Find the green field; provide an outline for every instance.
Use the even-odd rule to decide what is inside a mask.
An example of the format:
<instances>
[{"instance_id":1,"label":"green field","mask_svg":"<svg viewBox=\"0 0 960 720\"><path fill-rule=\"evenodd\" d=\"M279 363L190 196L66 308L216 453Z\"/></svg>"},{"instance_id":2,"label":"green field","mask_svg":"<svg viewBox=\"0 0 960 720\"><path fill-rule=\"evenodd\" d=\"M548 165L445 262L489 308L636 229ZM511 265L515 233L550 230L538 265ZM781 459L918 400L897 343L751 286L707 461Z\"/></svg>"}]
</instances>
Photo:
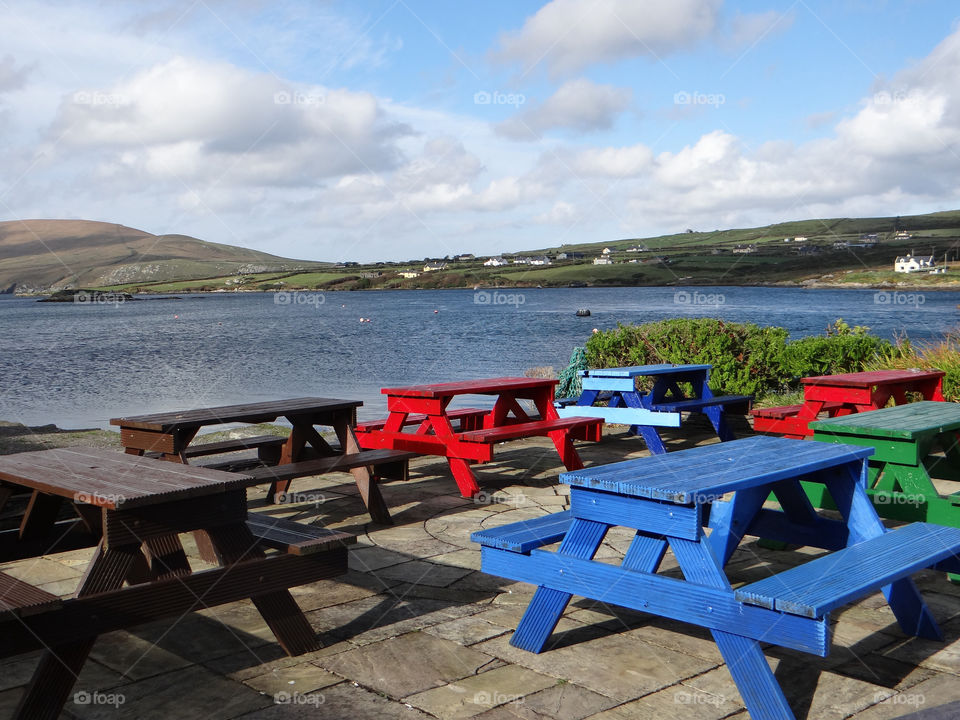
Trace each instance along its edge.
<instances>
[{"instance_id":1,"label":"green field","mask_svg":"<svg viewBox=\"0 0 960 720\"><path fill-rule=\"evenodd\" d=\"M891 270L896 256L914 251L920 254L934 254L941 264L945 255L960 269L960 210L929 215L880 218L805 220L754 228L681 233L648 238L627 238L604 243L583 243L518 252L520 256L557 255L560 251L584 253L584 259L559 261L549 266L512 265L486 268L481 257L470 261L447 260L448 267L442 271L427 272L414 279L401 278L399 272L410 270L422 271L423 262L383 263L338 268L328 265L304 271L303 265L286 272L239 274L231 269L229 274L187 280L127 283L102 289L163 293L224 290L338 290L482 287L564 287L575 283L596 286L732 285L777 284L954 287L960 282L960 275L897 274ZM604 248L610 248L613 265L593 265ZM875 247L842 247L842 243L862 244L865 235L876 235ZM733 252L736 247L753 246L754 252L747 254ZM800 236L808 238L804 243L783 240ZM910 239L895 237L898 231L910 232ZM632 246L646 248L645 252L626 252Z\"/></svg>"}]
</instances>

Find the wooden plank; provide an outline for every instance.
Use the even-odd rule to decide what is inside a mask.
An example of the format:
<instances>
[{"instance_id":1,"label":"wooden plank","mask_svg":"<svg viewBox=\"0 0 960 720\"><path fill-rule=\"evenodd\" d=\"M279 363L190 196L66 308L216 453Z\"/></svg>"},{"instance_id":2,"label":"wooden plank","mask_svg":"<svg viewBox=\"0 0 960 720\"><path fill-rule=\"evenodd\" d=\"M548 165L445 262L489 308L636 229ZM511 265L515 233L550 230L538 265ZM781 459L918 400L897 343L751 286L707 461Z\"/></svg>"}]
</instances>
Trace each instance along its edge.
<instances>
[{"instance_id":1,"label":"wooden plank","mask_svg":"<svg viewBox=\"0 0 960 720\"><path fill-rule=\"evenodd\" d=\"M483 443L487 444L526 437L547 435L552 431L594 427L600 423L600 419L578 416L572 417L516 423L487 429L462 432L456 436L459 440L466 443Z\"/></svg>"},{"instance_id":2,"label":"wooden plank","mask_svg":"<svg viewBox=\"0 0 960 720\"><path fill-rule=\"evenodd\" d=\"M169 432L176 428L199 427L204 425L243 422L254 424L272 421L282 416L318 414L345 408L355 408L362 405L362 401L357 401L327 398L304 397L253 403L231 405L112 418L109 423L123 427L164 432Z\"/></svg>"},{"instance_id":3,"label":"wooden plank","mask_svg":"<svg viewBox=\"0 0 960 720\"><path fill-rule=\"evenodd\" d=\"M310 555L334 548L356 543L356 536L350 533L296 522L283 518L273 517L258 513L248 515L247 525L254 537L267 546L295 555Z\"/></svg>"},{"instance_id":4,"label":"wooden plank","mask_svg":"<svg viewBox=\"0 0 960 720\"><path fill-rule=\"evenodd\" d=\"M245 476L136 456L104 449L71 447L0 456L0 479L74 501L105 508L138 507L184 498L224 492L244 486L249 481Z\"/></svg>"},{"instance_id":5,"label":"wooden plank","mask_svg":"<svg viewBox=\"0 0 960 720\"><path fill-rule=\"evenodd\" d=\"M606 493L574 487L571 491L570 504L571 511L575 517L644 531L654 535L697 540L702 536L703 514L701 504L681 505L665 501L630 498L612 493Z\"/></svg>"},{"instance_id":6,"label":"wooden plank","mask_svg":"<svg viewBox=\"0 0 960 720\"><path fill-rule=\"evenodd\" d=\"M681 427L681 414L674 412L660 412L648 410L644 408L618 407L604 407L571 405L557 409L558 414L562 417L593 417L602 419L605 423L629 425L648 425L662 427Z\"/></svg>"},{"instance_id":7,"label":"wooden plank","mask_svg":"<svg viewBox=\"0 0 960 720\"><path fill-rule=\"evenodd\" d=\"M469 420L485 416L490 411L476 408L460 408L452 410L448 410L444 413L448 420L456 420L460 421ZM387 422L388 418L382 418L377 420L358 423L355 429L358 432L369 432L383 429ZM426 414L419 413L407 415L402 424L403 427L414 425L419 425L429 418Z\"/></svg>"},{"instance_id":8,"label":"wooden plank","mask_svg":"<svg viewBox=\"0 0 960 720\"><path fill-rule=\"evenodd\" d=\"M872 449L809 442L764 436L746 438L564 473L560 475L560 481L566 484L597 488L635 497L646 497L673 501L682 504L720 499L726 493L853 462L860 463L872 453Z\"/></svg>"},{"instance_id":9,"label":"wooden plank","mask_svg":"<svg viewBox=\"0 0 960 720\"><path fill-rule=\"evenodd\" d=\"M380 392L389 396L399 397L441 398L465 394L498 395L503 392L534 388L553 387L560 381L553 379L545 379L518 377L504 377L485 379L400 387L383 388Z\"/></svg>"},{"instance_id":10,"label":"wooden plank","mask_svg":"<svg viewBox=\"0 0 960 720\"><path fill-rule=\"evenodd\" d=\"M960 430L960 404L934 401L921 401L877 410L817 421L810 424L811 429L817 432L834 435L855 435L882 438L901 438L912 439L927 435Z\"/></svg>"},{"instance_id":11,"label":"wooden plank","mask_svg":"<svg viewBox=\"0 0 960 720\"><path fill-rule=\"evenodd\" d=\"M893 530L740 588L736 592L737 599L748 604L769 606L771 602L780 611L811 618L823 617L832 610L860 597L866 596L881 588L960 552L960 529L923 523L913 523Z\"/></svg>"},{"instance_id":12,"label":"wooden plank","mask_svg":"<svg viewBox=\"0 0 960 720\"><path fill-rule=\"evenodd\" d=\"M890 384L919 381L942 378L946 373L938 370L927 370L910 369L906 370L888 370L872 371L802 378L801 383L807 386L815 386L822 385L842 387L858 387L863 388L885 384Z\"/></svg>"},{"instance_id":13,"label":"wooden plank","mask_svg":"<svg viewBox=\"0 0 960 720\"><path fill-rule=\"evenodd\" d=\"M277 591L341 575L347 571L347 548L341 547L308 556L280 554L268 558L242 561L229 566L196 572L191 575L121 588L79 598L64 598L58 611L23 618L23 622L4 624L4 641L0 646L0 656L11 656L49 645L97 635L142 624L167 617L178 617L186 613Z\"/></svg>"},{"instance_id":14,"label":"wooden plank","mask_svg":"<svg viewBox=\"0 0 960 720\"><path fill-rule=\"evenodd\" d=\"M126 448L131 448L151 452L171 454L176 452L176 438L169 433L133 429L124 427L121 431L121 443Z\"/></svg>"},{"instance_id":15,"label":"wooden plank","mask_svg":"<svg viewBox=\"0 0 960 720\"><path fill-rule=\"evenodd\" d=\"M282 446L287 437L272 435L250 437L234 439L202 444L192 444L182 452L188 458L205 456L215 454L242 451L240 450L257 449Z\"/></svg>"},{"instance_id":16,"label":"wooden plank","mask_svg":"<svg viewBox=\"0 0 960 720\"><path fill-rule=\"evenodd\" d=\"M576 595L714 629L733 631L746 637L826 657L829 650L829 627L827 620L802 617L742 603L736 600L733 592L696 584L665 576L638 572L627 572L617 566L575 558L544 550L534 550L528 555L485 547L480 551L483 572L513 580L557 589Z\"/></svg>"},{"instance_id":17,"label":"wooden plank","mask_svg":"<svg viewBox=\"0 0 960 720\"><path fill-rule=\"evenodd\" d=\"M59 597L7 574L0 572L0 611L21 617L32 613L43 612L61 605ZM0 620L7 619L0 614Z\"/></svg>"},{"instance_id":18,"label":"wooden plank","mask_svg":"<svg viewBox=\"0 0 960 720\"><path fill-rule=\"evenodd\" d=\"M745 395L728 395L726 396L716 396L709 398L697 398L675 401L669 401L654 403L652 408L671 412L699 410L706 407L732 405L741 405L749 403L753 401L753 396Z\"/></svg>"},{"instance_id":19,"label":"wooden plank","mask_svg":"<svg viewBox=\"0 0 960 720\"><path fill-rule=\"evenodd\" d=\"M562 539L569 529L572 519L571 511L567 510L528 520L473 532L471 536L471 540L482 545L520 553L529 553L532 549L557 542Z\"/></svg>"},{"instance_id":20,"label":"wooden plank","mask_svg":"<svg viewBox=\"0 0 960 720\"><path fill-rule=\"evenodd\" d=\"M634 378L639 376L668 375L683 373L709 371L713 365L705 364L651 364L651 365L610 368L589 369L585 371L580 371L581 377Z\"/></svg>"},{"instance_id":21,"label":"wooden plank","mask_svg":"<svg viewBox=\"0 0 960 720\"><path fill-rule=\"evenodd\" d=\"M407 461L417 455L413 453L391 450L364 450L357 453L331 456L303 461L253 469L247 472L249 480L245 483L249 486L270 482L292 480L297 478L318 475L338 471L348 471L352 468Z\"/></svg>"},{"instance_id":22,"label":"wooden plank","mask_svg":"<svg viewBox=\"0 0 960 720\"><path fill-rule=\"evenodd\" d=\"M584 377L581 384L583 390L611 391L612 392L635 392L635 383L632 377L627 378L611 377Z\"/></svg>"},{"instance_id":23,"label":"wooden plank","mask_svg":"<svg viewBox=\"0 0 960 720\"><path fill-rule=\"evenodd\" d=\"M144 540L174 533L189 532L219 525L241 522L246 516L246 493L241 487L231 491L211 496L192 497L168 502L158 505L142 507L131 507L105 513L103 524L103 541L107 547L137 544Z\"/></svg>"}]
</instances>

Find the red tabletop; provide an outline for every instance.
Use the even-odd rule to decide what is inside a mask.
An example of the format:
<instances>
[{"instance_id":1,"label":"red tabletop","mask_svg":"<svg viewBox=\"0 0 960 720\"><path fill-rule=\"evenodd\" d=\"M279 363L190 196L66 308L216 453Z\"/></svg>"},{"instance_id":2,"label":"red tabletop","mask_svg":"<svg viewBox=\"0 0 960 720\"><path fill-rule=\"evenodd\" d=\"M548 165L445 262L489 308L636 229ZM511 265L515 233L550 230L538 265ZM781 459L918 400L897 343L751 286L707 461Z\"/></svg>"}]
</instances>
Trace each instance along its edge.
<instances>
[{"instance_id":1,"label":"red tabletop","mask_svg":"<svg viewBox=\"0 0 960 720\"><path fill-rule=\"evenodd\" d=\"M811 377L804 378L800 381L805 385L829 385L841 387L869 387L929 379L943 378L945 371L934 370L906 369L908 370L885 370Z\"/></svg>"},{"instance_id":2,"label":"red tabletop","mask_svg":"<svg viewBox=\"0 0 960 720\"><path fill-rule=\"evenodd\" d=\"M554 386L559 382L555 379L545 379L521 377L504 377L495 378L401 387L384 388L380 391L385 395L406 397L441 398L466 394L499 394L505 391L513 391Z\"/></svg>"}]
</instances>

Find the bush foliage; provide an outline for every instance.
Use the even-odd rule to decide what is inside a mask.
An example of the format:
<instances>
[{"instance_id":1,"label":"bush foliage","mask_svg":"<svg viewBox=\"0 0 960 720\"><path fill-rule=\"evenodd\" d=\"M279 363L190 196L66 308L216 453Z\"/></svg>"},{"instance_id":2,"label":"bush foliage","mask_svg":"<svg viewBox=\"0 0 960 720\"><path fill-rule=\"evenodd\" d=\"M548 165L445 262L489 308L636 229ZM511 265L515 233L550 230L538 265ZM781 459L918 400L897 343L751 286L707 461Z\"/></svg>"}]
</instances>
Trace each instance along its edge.
<instances>
[{"instance_id":1,"label":"bush foliage","mask_svg":"<svg viewBox=\"0 0 960 720\"><path fill-rule=\"evenodd\" d=\"M715 391L725 394L751 394L759 397L769 394L797 391L801 377L860 371L886 358L899 358L900 346L868 334L868 327L850 327L840 319L823 334L788 341L788 330L780 327L763 327L749 323L733 323L711 318L677 318L641 325L618 325L617 329L594 333L585 345L589 367L611 367L666 363L712 364L711 385Z\"/></svg>"}]
</instances>

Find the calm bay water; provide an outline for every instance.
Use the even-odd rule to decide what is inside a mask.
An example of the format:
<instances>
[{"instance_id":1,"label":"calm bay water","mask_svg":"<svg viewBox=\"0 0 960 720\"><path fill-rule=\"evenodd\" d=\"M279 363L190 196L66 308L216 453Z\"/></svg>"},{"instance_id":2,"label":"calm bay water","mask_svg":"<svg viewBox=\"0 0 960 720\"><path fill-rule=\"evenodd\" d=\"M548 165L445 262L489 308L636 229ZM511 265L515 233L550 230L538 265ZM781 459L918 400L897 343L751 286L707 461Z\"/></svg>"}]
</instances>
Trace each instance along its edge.
<instances>
[{"instance_id":1,"label":"calm bay water","mask_svg":"<svg viewBox=\"0 0 960 720\"><path fill-rule=\"evenodd\" d=\"M680 316L713 317L787 327L793 337L819 333L838 317L888 338L906 331L913 340L931 339L958 325L960 292L880 293L870 290L815 290L728 287L720 288L623 288L545 289L475 293L471 290L304 293L276 298L271 294L219 294L170 300L147 299L115 305L38 303L30 299L0 296L0 418L30 424L55 423L62 427L107 427L110 416L307 395L363 399L362 419L385 414L385 403L379 389L385 386L521 374L528 368L541 365L566 366L573 347L584 343L593 328L608 329L622 323L639 323ZM577 308L590 308L592 317L575 317Z\"/></svg>"}]
</instances>

